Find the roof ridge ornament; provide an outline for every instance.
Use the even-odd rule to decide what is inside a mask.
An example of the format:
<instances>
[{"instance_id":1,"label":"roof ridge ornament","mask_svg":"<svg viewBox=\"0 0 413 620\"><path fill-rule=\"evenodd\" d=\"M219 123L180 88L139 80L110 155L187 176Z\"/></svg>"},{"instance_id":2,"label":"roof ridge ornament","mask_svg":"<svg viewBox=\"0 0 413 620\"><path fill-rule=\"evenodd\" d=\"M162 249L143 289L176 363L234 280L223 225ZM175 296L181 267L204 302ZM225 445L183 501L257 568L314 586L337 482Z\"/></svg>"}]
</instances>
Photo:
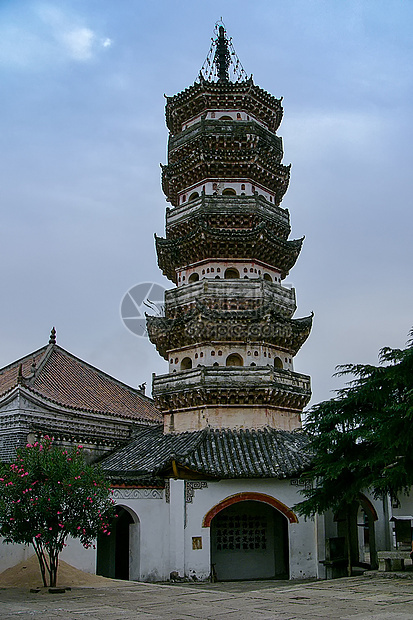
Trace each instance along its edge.
<instances>
[{"instance_id":1,"label":"roof ridge ornament","mask_svg":"<svg viewBox=\"0 0 413 620\"><path fill-rule=\"evenodd\" d=\"M207 56L201 68L199 75L200 81L216 81L220 83L231 82L239 82L247 79L247 75L236 52L232 43L232 38L227 37L225 25L221 19L215 23L214 31L215 37L211 39L211 45Z\"/></svg>"},{"instance_id":2,"label":"roof ridge ornament","mask_svg":"<svg viewBox=\"0 0 413 620\"><path fill-rule=\"evenodd\" d=\"M53 344L52 345L56 344L56 331L55 327L52 327L51 334L50 332L49 344Z\"/></svg>"}]
</instances>

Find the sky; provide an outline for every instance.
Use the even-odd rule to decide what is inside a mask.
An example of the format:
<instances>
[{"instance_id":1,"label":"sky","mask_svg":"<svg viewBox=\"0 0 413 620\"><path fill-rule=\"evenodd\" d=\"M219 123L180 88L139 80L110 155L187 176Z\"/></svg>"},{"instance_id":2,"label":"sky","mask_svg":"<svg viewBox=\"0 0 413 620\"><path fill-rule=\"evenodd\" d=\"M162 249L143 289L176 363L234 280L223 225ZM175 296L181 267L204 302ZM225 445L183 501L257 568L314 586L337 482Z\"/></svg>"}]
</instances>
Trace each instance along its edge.
<instances>
[{"instance_id":1,"label":"sky","mask_svg":"<svg viewBox=\"0 0 413 620\"><path fill-rule=\"evenodd\" d=\"M245 70L260 87L283 99L284 118L278 133L284 138L284 164L292 164L290 187L281 205L290 211L293 239L305 235L303 250L287 281L296 288L298 317L314 312L314 328L295 360L295 370L312 376L313 403L331 398L344 380L333 376L336 365L355 362L376 364L381 346L404 347L413 324L412 249L413 39L413 2L398 0L237 0L150 0L0 0L0 177L1 241L0 368L47 344L52 326L56 327L58 345L130 385L146 382L150 391L151 375L167 373L167 365L147 339L135 336L121 323L120 304L130 287L145 281L172 287L157 268L153 233L163 236L166 201L160 186L160 163L166 164L167 131L164 119L164 93L170 96L193 84L208 52L216 21L222 18Z\"/></svg>"}]
</instances>

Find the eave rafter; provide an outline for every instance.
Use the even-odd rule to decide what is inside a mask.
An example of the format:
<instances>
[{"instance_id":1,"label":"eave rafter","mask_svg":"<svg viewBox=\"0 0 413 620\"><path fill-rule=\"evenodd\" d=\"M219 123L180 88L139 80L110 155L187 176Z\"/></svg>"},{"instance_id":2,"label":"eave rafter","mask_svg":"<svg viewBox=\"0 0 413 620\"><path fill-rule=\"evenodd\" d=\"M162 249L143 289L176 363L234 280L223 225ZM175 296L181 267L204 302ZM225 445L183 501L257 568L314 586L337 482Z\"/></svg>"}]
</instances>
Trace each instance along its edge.
<instances>
[{"instance_id":1,"label":"eave rafter","mask_svg":"<svg viewBox=\"0 0 413 620\"><path fill-rule=\"evenodd\" d=\"M176 284L176 270L185 266L210 258L231 259L252 259L259 260L280 270L283 279L287 276L290 269L294 266L302 247L303 239L287 241L273 235L263 223L252 230L228 230L214 229L201 225L184 237L173 239L166 239L155 236L158 264L164 275Z\"/></svg>"},{"instance_id":2,"label":"eave rafter","mask_svg":"<svg viewBox=\"0 0 413 620\"><path fill-rule=\"evenodd\" d=\"M312 323L312 316L298 319L291 319L281 315L270 303L257 310L221 311L209 309L198 303L196 307L174 319L147 316L147 327L149 338L163 357L168 358L168 351L205 342L237 342L266 343L289 351L292 355L296 354L310 334Z\"/></svg>"},{"instance_id":3,"label":"eave rafter","mask_svg":"<svg viewBox=\"0 0 413 620\"><path fill-rule=\"evenodd\" d=\"M191 119L209 109L240 109L250 114L265 124L269 130L274 132L278 129L283 116L282 99L278 99L259 87L250 78L240 82L213 82L202 79L183 91L172 97L167 97L165 113L168 129L174 134L180 132L183 125Z\"/></svg>"}]
</instances>

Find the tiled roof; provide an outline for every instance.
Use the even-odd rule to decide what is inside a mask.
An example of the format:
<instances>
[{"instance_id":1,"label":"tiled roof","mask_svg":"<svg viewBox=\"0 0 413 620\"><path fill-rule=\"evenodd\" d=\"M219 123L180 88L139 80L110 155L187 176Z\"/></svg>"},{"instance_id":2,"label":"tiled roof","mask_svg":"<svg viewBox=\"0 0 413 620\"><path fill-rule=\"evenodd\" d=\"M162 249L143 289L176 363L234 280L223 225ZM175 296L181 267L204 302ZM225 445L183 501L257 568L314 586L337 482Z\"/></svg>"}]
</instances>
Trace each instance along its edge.
<instances>
[{"instance_id":1,"label":"tiled roof","mask_svg":"<svg viewBox=\"0 0 413 620\"><path fill-rule=\"evenodd\" d=\"M82 411L105 413L148 423L162 423L162 416L154 405L152 399L145 396L138 390L126 385L78 358L55 344L50 344L0 370L0 397L15 388L19 383L23 385L33 393L58 405ZM19 369L21 365L21 375L19 378Z\"/></svg>"},{"instance_id":2,"label":"tiled roof","mask_svg":"<svg viewBox=\"0 0 413 620\"><path fill-rule=\"evenodd\" d=\"M161 428L149 428L139 429L130 443L102 461L102 467L111 478L136 478L148 476L159 476L171 469L173 460L179 467L188 469L197 474L215 478L284 478L298 475L311 464L311 457L308 450L308 439L302 431L289 432L267 428L261 429L207 429L192 432L164 434Z\"/></svg>"}]
</instances>

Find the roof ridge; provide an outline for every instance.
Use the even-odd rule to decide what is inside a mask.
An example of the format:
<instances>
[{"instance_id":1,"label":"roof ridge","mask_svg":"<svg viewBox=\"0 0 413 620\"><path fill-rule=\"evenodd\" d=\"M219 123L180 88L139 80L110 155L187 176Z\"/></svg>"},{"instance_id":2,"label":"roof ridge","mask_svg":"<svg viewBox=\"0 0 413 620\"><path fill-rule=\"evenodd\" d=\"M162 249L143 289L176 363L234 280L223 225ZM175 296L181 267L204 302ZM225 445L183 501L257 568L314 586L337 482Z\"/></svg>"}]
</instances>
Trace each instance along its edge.
<instances>
[{"instance_id":1,"label":"roof ridge","mask_svg":"<svg viewBox=\"0 0 413 620\"><path fill-rule=\"evenodd\" d=\"M38 349L33 352L22 357L1 368L0 369L0 377L3 372L4 371L12 369L13 367L17 367L21 364L38 355L43 351L45 352L47 348L50 345L44 345L44 346Z\"/></svg>"},{"instance_id":2,"label":"roof ridge","mask_svg":"<svg viewBox=\"0 0 413 620\"><path fill-rule=\"evenodd\" d=\"M34 368L32 376L27 378L29 384L34 382L35 378L37 378L41 373L44 367L51 356L55 346L58 346L54 343L50 341L46 348L45 353L39 364L36 368Z\"/></svg>"}]
</instances>

